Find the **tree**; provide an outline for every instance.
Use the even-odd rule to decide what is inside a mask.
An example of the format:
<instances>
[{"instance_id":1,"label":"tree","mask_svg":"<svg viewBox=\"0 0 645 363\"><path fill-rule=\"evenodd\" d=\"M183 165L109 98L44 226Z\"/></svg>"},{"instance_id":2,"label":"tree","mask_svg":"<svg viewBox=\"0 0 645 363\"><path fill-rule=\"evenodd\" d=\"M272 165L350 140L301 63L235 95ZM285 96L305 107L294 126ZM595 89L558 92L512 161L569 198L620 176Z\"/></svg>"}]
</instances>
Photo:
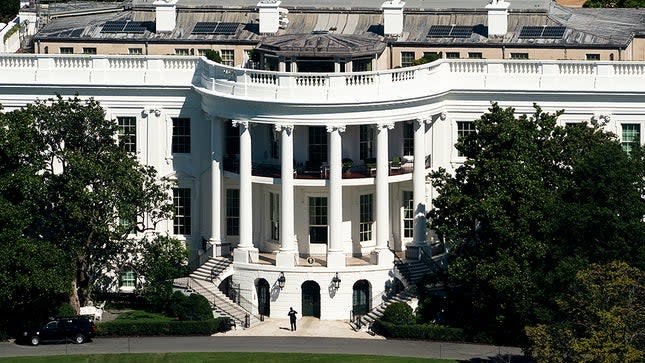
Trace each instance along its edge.
<instances>
[{"instance_id":1,"label":"tree","mask_svg":"<svg viewBox=\"0 0 645 363\"><path fill-rule=\"evenodd\" d=\"M602 262L623 258L638 266L645 263L642 242L645 232L642 217L645 213L642 151L638 148L630 155L623 151L613 135L603 131L601 125L578 124L565 127L557 126L557 114L544 113L537 105L532 117L522 116L516 118L514 109L493 104L488 113L474 121L476 132L459 140L456 147L468 160L451 175L442 170L432 175L433 183L439 192L430 215L431 225L451 246L450 279L464 288L472 302L474 317L471 322L475 330L492 329L495 336L506 340L520 337L524 326L553 321L559 317L555 299L565 293L576 272L594 262Z\"/></svg>"},{"instance_id":2,"label":"tree","mask_svg":"<svg viewBox=\"0 0 645 363\"><path fill-rule=\"evenodd\" d=\"M640 8L645 7L645 0L587 0L582 6L592 8Z\"/></svg>"},{"instance_id":3,"label":"tree","mask_svg":"<svg viewBox=\"0 0 645 363\"><path fill-rule=\"evenodd\" d=\"M567 319L556 324L540 325L526 329L530 341L531 353L540 362L641 362L645 356L645 271L631 267L627 263L614 261L606 265L593 264L587 269L578 272L572 289L558 305L567 313Z\"/></svg>"},{"instance_id":4,"label":"tree","mask_svg":"<svg viewBox=\"0 0 645 363\"><path fill-rule=\"evenodd\" d=\"M18 230L26 238L55 246L65 256L59 263L70 265L74 275L68 282L67 291L71 293L70 302L76 309L89 298L92 284L108 271L113 269L115 261L135 260L138 241L131 233L135 231L142 232L154 228L157 222L170 216L172 207L169 202L168 183L158 182L154 168L140 165L134 154L126 152L117 142L117 124L112 120L106 120L104 111L94 99L83 101L76 97L65 100L59 96L55 99L39 101L21 110L4 115L11 128L19 124L26 126L17 128L30 137L24 139L31 143L28 155L23 162L26 174L21 180L31 181L36 193L25 193L30 216ZM10 150L21 141L17 136L3 141Z\"/></svg>"},{"instance_id":5,"label":"tree","mask_svg":"<svg viewBox=\"0 0 645 363\"><path fill-rule=\"evenodd\" d=\"M0 22L7 23L15 17L18 13L20 5L20 0L4 0L0 2Z\"/></svg>"}]
</instances>

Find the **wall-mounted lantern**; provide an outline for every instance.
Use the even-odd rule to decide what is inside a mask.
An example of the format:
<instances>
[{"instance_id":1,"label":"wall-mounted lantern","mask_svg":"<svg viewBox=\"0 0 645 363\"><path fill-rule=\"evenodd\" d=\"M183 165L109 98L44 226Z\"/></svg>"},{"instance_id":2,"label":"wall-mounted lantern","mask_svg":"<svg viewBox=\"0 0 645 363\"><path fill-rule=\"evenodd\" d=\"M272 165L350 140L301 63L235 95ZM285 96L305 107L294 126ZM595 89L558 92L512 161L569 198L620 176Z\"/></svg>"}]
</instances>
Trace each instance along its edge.
<instances>
[{"instance_id":1,"label":"wall-mounted lantern","mask_svg":"<svg viewBox=\"0 0 645 363\"><path fill-rule=\"evenodd\" d=\"M277 280L279 288L282 290L284 288L286 280L285 276L283 272L281 272L280 275Z\"/></svg>"},{"instance_id":2,"label":"wall-mounted lantern","mask_svg":"<svg viewBox=\"0 0 645 363\"><path fill-rule=\"evenodd\" d=\"M340 288L341 279L339 278L338 273L337 271L335 275L332 279L332 284L333 286L336 290Z\"/></svg>"}]
</instances>

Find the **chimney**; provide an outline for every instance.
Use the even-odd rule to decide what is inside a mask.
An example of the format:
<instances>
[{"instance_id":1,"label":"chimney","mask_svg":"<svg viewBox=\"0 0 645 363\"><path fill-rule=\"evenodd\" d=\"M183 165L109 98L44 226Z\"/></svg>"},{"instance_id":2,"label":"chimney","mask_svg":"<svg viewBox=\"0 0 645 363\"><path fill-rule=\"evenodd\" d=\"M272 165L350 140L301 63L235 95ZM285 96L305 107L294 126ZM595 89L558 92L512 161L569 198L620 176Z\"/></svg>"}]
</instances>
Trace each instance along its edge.
<instances>
[{"instance_id":1,"label":"chimney","mask_svg":"<svg viewBox=\"0 0 645 363\"><path fill-rule=\"evenodd\" d=\"M383 3L381 9L383 10L384 24L384 35L394 35L399 36L403 31L403 8L405 3L399 0L391 0Z\"/></svg>"},{"instance_id":2,"label":"chimney","mask_svg":"<svg viewBox=\"0 0 645 363\"><path fill-rule=\"evenodd\" d=\"M278 0L261 0L257 5L259 12L259 33L276 33L280 25L280 15L279 6L282 2Z\"/></svg>"},{"instance_id":3,"label":"chimney","mask_svg":"<svg viewBox=\"0 0 645 363\"><path fill-rule=\"evenodd\" d=\"M176 5L179 0L157 0L152 4L155 6L156 14L156 32L171 32L175 29L176 23Z\"/></svg>"},{"instance_id":4,"label":"chimney","mask_svg":"<svg viewBox=\"0 0 645 363\"><path fill-rule=\"evenodd\" d=\"M491 0L489 4L485 7L488 11L488 36L503 36L507 33L508 27L508 9L511 3L501 0Z\"/></svg>"}]
</instances>

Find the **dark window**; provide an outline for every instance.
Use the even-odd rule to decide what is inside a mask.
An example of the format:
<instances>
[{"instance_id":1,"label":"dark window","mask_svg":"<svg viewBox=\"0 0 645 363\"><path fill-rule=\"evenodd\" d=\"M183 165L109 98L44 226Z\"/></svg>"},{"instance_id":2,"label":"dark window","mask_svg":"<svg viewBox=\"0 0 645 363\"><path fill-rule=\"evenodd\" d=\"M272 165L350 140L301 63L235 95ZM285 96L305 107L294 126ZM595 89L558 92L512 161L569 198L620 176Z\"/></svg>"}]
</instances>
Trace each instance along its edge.
<instances>
[{"instance_id":1,"label":"dark window","mask_svg":"<svg viewBox=\"0 0 645 363\"><path fill-rule=\"evenodd\" d=\"M71 47L61 47L60 50L60 54L73 54L73 48Z\"/></svg>"},{"instance_id":2,"label":"dark window","mask_svg":"<svg viewBox=\"0 0 645 363\"><path fill-rule=\"evenodd\" d=\"M529 59L529 57L528 53L510 53L511 59Z\"/></svg>"},{"instance_id":3,"label":"dark window","mask_svg":"<svg viewBox=\"0 0 645 363\"><path fill-rule=\"evenodd\" d=\"M404 191L403 194L403 237L409 238L414 236L413 235L414 212L413 191Z\"/></svg>"},{"instance_id":4,"label":"dark window","mask_svg":"<svg viewBox=\"0 0 645 363\"><path fill-rule=\"evenodd\" d=\"M239 235L239 189L227 189L226 194L226 221L227 235L234 236Z\"/></svg>"},{"instance_id":5,"label":"dark window","mask_svg":"<svg viewBox=\"0 0 645 363\"><path fill-rule=\"evenodd\" d=\"M586 54L586 60L593 61L600 61L600 54Z\"/></svg>"},{"instance_id":6,"label":"dark window","mask_svg":"<svg viewBox=\"0 0 645 363\"><path fill-rule=\"evenodd\" d=\"M270 144L270 152L271 158L276 159L280 158L279 150L280 138L279 133L275 131L272 127L269 128Z\"/></svg>"},{"instance_id":7,"label":"dark window","mask_svg":"<svg viewBox=\"0 0 645 363\"><path fill-rule=\"evenodd\" d=\"M412 66L413 62L415 59L415 53L413 52L401 52L401 67L408 67Z\"/></svg>"},{"instance_id":8,"label":"dark window","mask_svg":"<svg viewBox=\"0 0 645 363\"><path fill-rule=\"evenodd\" d=\"M359 233L360 237L360 241L368 241L372 239L373 210L373 194L368 194L364 195L360 195L360 228Z\"/></svg>"},{"instance_id":9,"label":"dark window","mask_svg":"<svg viewBox=\"0 0 645 363\"><path fill-rule=\"evenodd\" d=\"M403 155L414 155L414 122L404 122L403 126Z\"/></svg>"},{"instance_id":10,"label":"dark window","mask_svg":"<svg viewBox=\"0 0 645 363\"><path fill-rule=\"evenodd\" d=\"M640 146L640 124L622 124L621 127L622 127L621 144L624 150L629 153L636 147Z\"/></svg>"},{"instance_id":11,"label":"dark window","mask_svg":"<svg viewBox=\"0 0 645 363\"><path fill-rule=\"evenodd\" d=\"M309 230L310 243L314 243L327 244L327 197L309 197Z\"/></svg>"},{"instance_id":12,"label":"dark window","mask_svg":"<svg viewBox=\"0 0 645 363\"><path fill-rule=\"evenodd\" d=\"M118 129L118 139L121 146L125 151L130 152L136 152L136 117L117 117Z\"/></svg>"},{"instance_id":13,"label":"dark window","mask_svg":"<svg viewBox=\"0 0 645 363\"><path fill-rule=\"evenodd\" d=\"M473 59L483 59L483 56L481 52L469 52L468 54L468 58Z\"/></svg>"},{"instance_id":14,"label":"dark window","mask_svg":"<svg viewBox=\"0 0 645 363\"><path fill-rule=\"evenodd\" d=\"M460 53L458 52L446 52L446 58L449 59L459 59L460 57Z\"/></svg>"},{"instance_id":15,"label":"dark window","mask_svg":"<svg viewBox=\"0 0 645 363\"><path fill-rule=\"evenodd\" d=\"M173 188L173 192L174 212L175 212L173 224L173 233L177 235L191 235L191 188Z\"/></svg>"},{"instance_id":16,"label":"dark window","mask_svg":"<svg viewBox=\"0 0 645 363\"><path fill-rule=\"evenodd\" d=\"M317 127L309 127L308 131L309 145L309 161L316 163L321 163L327 161L328 157L327 133L325 127L315 126Z\"/></svg>"},{"instance_id":17,"label":"dark window","mask_svg":"<svg viewBox=\"0 0 645 363\"><path fill-rule=\"evenodd\" d=\"M457 132L458 140L463 138L470 134L474 133L476 132L474 124L474 122L470 121L458 121L457 124ZM464 156L461 151L458 151L458 156L462 157L463 156Z\"/></svg>"},{"instance_id":18,"label":"dark window","mask_svg":"<svg viewBox=\"0 0 645 363\"><path fill-rule=\"evenodd\" d=\"M97 49L93 47L91 48L85 48L84 46L83 50L83 54L90 54L94 55L97 54Z\"/></svg>"},{"instance_id":19,"label":"dark window","mask_svg":"<svg viewBox=\"0 0 645 363\"><path fill-rule=\"evenodd\" d=\"M363 160L373 157L373 145L374 129L369 125L359 125L360 141L360 159Z\"/></svg>"},{"instance_id":20,"label":"dark window","mask_svg":"<svg viewBox=\"0 0 645 363\"><path fill-rule=\"evenodd\" d=\"M172 144L172 153L191 153L191 141L190 118L172 118L173 125Z\"/></svg>"},{"instance_id":21,"label":"dark window","mask_svg":"<svg viewBox=\"0 0 645 363\"><path fill-rule=\"evenodd\" d=\"M225 122L225 141L226 155L230 157L237 155L239 155L240 151L240 139L239 128L233 126L231 122Z\"/></svg>"}]
</instances>

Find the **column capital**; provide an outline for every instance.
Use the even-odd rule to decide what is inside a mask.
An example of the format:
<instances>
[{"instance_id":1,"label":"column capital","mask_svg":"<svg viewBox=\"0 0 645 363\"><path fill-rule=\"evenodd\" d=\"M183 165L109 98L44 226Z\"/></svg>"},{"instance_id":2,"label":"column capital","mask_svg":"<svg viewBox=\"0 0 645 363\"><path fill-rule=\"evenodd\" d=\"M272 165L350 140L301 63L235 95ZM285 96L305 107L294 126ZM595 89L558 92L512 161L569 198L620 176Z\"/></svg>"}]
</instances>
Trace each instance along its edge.
<instances>
[{"instance_id":1,"label":"column capital","mask_svg":"<svg viewBox=\"0 0 645 363\"><path fill-rule=\"evenodd\" d=\"M152 114L158 117L161 115L162 110L160 106L146 106L141 112L142 117L144 118L148 117L149 114Z\"/></svg>"},{"instance_id":2,"label":"column capital","mask_svg":"<svg viewBox=\"0 0 645 363\"><path fill-rule=\"evenodd\" d=\"M446 112L442 112L438 114L438 118L443 121L446 120L447 116L447 113Z\"/></svg>"},{"instance_id":3,"label":"column capital","mask_svg":"<svg viewBox=\"0 0 645 363\"><path fill-rule=\"evenodd\" d=\"M394 127L394 122L383 122L385 123L380 123L376 124L376 128L380 130L381 129L385 129L392 130Z\"/></svg>"},{"instance_id":4,"label":"column capital","mask_svg":"<svg viewBox=\"0 0 645 363\"><path fill-rule=\"evenodd\" d=\"M592 116L590 120L592 124L596 125L599 124L604 125L610 122L611 120L612 115L610 113L602 112L595 112Z\"/></svg>"},{"instance_id":5,"label":"column capital","mask_svg":"<svg viewBox=\"0 0 645 363\"><path fill-rule=\"evenodd\" d=\"M327 132L330 133L334 131L338 131L340 133L345 132L346 128L346 125L327 125L326 128Z\"/></svg>"},{"instance_id":6,"label":"column capital","mask_svg":"<svg viewBox=\"0 0 645 363\"><path fill-rule=\"evenodd\" d=\"M289 134L291 134L293 132L294 126L293 124L285 123L276 123L278 124L274 124L274 130L277 132L285 131Z\"/></svg>"},{"instance_id":7,"label":"column capital","mask_svg":"<svg viewBox=\"0 0 645 363\"><path fill-rule=\"evenodd\" d=\"M420 114L415 120L415 122L419 123L421 125L427 124L431 124L433 119L431 114Z\"/></svg>"},{"instance_id":8,"label":"column capital","mask_svg":"<svg viewBox=\"0 0 645 363\"><path fill-rule=\"evenodd\" d=\"M233 128L234 127L238 127L242 126L245 128L249 128L250 124L251 124L250 121L246 120L231 120Z\"/></svg>"}]
</instances>

